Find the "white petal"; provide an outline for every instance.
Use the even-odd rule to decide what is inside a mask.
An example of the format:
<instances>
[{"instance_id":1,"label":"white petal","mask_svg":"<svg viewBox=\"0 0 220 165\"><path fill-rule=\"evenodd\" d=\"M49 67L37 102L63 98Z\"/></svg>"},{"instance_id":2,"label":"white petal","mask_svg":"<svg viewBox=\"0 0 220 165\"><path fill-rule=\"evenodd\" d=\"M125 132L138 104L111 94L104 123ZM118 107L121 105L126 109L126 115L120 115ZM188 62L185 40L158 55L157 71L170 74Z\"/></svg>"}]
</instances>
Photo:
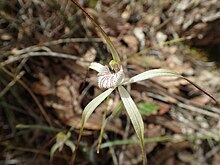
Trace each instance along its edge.
<instances>
[{"instance_id":1,"label":"white petal","mask_svg":"<svg viewBox=\"0 0 220 165\"><path fill-rule=\"evenodd\" d=\"M101 64L96 62L92 62L89 67L89 68L94 70L98 72L98 73L104 70L102 69L105 69L105 66Z\"/></svg>"},{"instance_id":2,"label":"white petal","mask_svg":"<svg viewBox=\"0 0 220 165\"><path fill-rule=\"evenodd\" d=\"M58 143L56 143L51 147L50 152L50 159L53 159L53 156L56 151L61 147L63 147Z\"/></svg>"},{"instance_id":3,"label":"white petal","mask_svg":"<svg viewBox=\"0 0 220 165\"><path fill-rule=\"evenodd\" d=\"M156 77L163 76L169 76L182 77L181 75L171 70L165 69L151 69L153 70L149 70L139 74L131 78L127 81L122 84L126 85L132 83L133 83L144 80Z\"/></svg>"},{"instance_id":4,"label":"white petal","mask_svg":"<svg viewBox=\"0 0 220 165\"><path fill-rule=\"evenodd\" d=\"M74 141L68 140L65 142L65 146L66 145L71 149L72 153L74 152L76 147L75 146L73 142Z\"/></svg>"},{"instance_id":5,"label":"white petal","mask_svg":"<svg viewBox=\"0 0 220 165\"><path fill-rule=\"evenodd\" d=\"M109 89L102 93L91 101L92 102L88 103L83 112L82 117L82 123L83 127L84 125L90 116L99 104L101 104L102 101L104 101L104 99L110 95L114 89L115 88L109 88Z\"/></svg>"},{"instance_id":6,"label":"white petal","mask_svg":"<svg viewBox=\"0 0 220 165\"><path fill-rule=\"evenodd\" d=\"M132 99L130 95L123 86L118 86L118 88L122 101L129 116L133 125L135 131L140 141L143 146L144 140L144 124L140 113L136 105Z\"/></svg>"}]
</instances>

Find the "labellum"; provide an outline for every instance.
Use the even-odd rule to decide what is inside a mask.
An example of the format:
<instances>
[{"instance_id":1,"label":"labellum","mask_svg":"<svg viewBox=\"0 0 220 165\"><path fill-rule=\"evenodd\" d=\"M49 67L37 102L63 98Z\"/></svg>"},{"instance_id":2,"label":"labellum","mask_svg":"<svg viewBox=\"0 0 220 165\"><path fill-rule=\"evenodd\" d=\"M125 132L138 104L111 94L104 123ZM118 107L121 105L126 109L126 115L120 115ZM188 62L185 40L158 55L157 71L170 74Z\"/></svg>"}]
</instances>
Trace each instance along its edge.
<instances>
[{"instance_id":1,"label":"labellum","mask_svg":"<svg viewBox=\"0 0 220 165\"><path fill-rule=\"evenodd\" d=\"M123 82L124 78L124 73L122 67L118 72L114 73L111 73L108 67L107 66L103 66L103 67L99 73L98 74L98 84L99 88L114 88L116 87Z\"/></svg>"}]
</instances>

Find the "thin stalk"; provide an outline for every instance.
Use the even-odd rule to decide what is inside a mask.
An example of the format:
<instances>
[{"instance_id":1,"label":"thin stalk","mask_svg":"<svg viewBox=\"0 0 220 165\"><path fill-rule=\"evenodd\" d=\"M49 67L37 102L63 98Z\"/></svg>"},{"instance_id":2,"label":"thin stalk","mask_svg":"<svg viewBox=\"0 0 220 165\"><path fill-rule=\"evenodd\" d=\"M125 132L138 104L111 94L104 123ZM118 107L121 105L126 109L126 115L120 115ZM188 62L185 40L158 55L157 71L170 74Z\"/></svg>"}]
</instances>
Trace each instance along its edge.
<instances>
[{"instance_id":1,"label":"thin stalk","mask_svg":"<svg viewBox=\"0 0 220 165\"><path fill-rule=\"evenodd\" d=\"M106 142L101 145L101 148L105 148L119 145L125 145L134 144L138 144L140 141L132 139L129 139L125 140L118 140ZM160 142L164 142L172 140L171 137L166 136L162 136L160 137L146 138L144 139L144 143Z\"/></svg>"},{"instance_id":2,"label":"thin stalk","mask_svg":"<svg viewBox=\"0 0 220 165\"><path fill-rule=\"evenodd\" d=\"M102 141L102 136L103 138L104 129L106 124L105 120L106 122L106 116L107 112L109 109L109 102L110 98L108 97L106 101L107 103L107 109L106 107L103 115L102 124L102 126L101 127L99 139L97 149L97 153L99 153L100 148Z\"/></svg>"},{"instance_id":3,"label":"thin stalk","mask_svg":"<svg viewBox=\"0 0 220 165\"><path fill-rule=\"evenodd\" d=\"M141 141L141 149L142 153L141 151L142 157L142 164L145 165L147 164L147 160L145 156L146 154L145 148L144 141Z\"/></svg>"},{"instance_id":4,"label":"thin stalk","mask_svg":"<svg viewBox=\"0 0 220 165\"><path fill-rule=\"evenodd\" d=\"M15 85L18 80L21 79L22 76L24 75L24 71L22 71L17 75L16 75L12 81L8 83L6 87L0 92L0 98L4 96L10 89L11 87Z\"/></svg>"},{"instance_id":5,"label":"thin stalk","mask_svg":"<svg viewBox=\"0 0 220 165\"><path fill-rule=\"evenodd\" d=\"M31 125L19 124L15 126L17 127L15 128L20 129L39 129L44 131L53 132L59 132L63 130L57 128L45 126L43 125Z\"/></svg>"}]
</instances>

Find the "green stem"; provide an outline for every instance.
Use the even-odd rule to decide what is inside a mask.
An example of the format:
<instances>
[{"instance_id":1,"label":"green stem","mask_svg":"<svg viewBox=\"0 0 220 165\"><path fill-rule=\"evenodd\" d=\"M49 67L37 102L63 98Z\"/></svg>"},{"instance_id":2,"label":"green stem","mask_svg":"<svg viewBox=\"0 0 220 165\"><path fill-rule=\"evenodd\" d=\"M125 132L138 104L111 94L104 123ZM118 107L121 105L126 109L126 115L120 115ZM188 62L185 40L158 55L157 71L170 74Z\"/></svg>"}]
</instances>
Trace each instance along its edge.
<instances>
[{"instance_id":1,"label":"green stem","mask_svg":"<svg viewBox=\"0 0 220 165\"><path fill-rule=\"evenodd\" d=\"M141 143L142 156L142 164L145 165L147 164L147 160L145 156L146 154L145 148L143 143L142 145Z\"/></svg>"},{"instance_id":2,"label":"green stem","mask_svg":"<svg viewBox=\"0 0 220 165\"><path fill-rule=\"evenodd\" d=\"M101 147L101 148L105 148L118 145L124 145L133 144L137 144L141 141L130 139L126 139L128 140L120 140L110 141L102 144ZM172 138L167 136L163 136L161 137L145 138L144 141L144 143L159 142L164 142L172 140L170 139Z\"/></svg>"},{"instance_id":3,"label":"green stem","mask_svg":"<svg viewBox=\"0 0 220 165\"><path fill-rule=\"evenodd\" d=\"M106 121L106 116L107 112L109 109L109 102L110 98L108 97L106 101L107 103L107 109L106 107L103 115L102 124L100 132L99 140L97 149L97 153L99 153L100 147L102 142L103 132L104 134L104 129L106 124L105 119Z\"/></svg>"},{"instance_id":4,"label":"green stem","mask_svg":"<svg viewBox=\"0 0 220 165\"><path fill-rule=\"evenodd\" d=\"M17 127L15 128L20 129L39 129L44 131L55 132L59 132L63 130L57 128L51 127L40 125L31 125L19 124L15 126Z\"/></svg>"}]
</instances>

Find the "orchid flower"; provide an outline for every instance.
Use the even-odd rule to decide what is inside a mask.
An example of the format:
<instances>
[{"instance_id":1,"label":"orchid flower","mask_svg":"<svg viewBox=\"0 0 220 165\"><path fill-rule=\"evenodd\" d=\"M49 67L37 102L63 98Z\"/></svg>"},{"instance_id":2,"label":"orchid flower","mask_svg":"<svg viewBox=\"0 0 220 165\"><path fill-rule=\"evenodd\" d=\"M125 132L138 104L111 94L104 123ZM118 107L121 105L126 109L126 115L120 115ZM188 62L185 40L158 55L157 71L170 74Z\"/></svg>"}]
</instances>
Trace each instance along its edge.
<instances>
[{"instance_id":1,"label":"orchid flower","mask_svg":"<svg viewBox=\"0 0 220 165\"><path fill-rule=\"evenodd\" d=\"M66 135L64 132L59 132L56 136L56 143L51 147L50 154L50 158L52 161L54 153L58 150L59 152L63 149L64 145L68 146L71 149L72 153L74 152L76 147L75 146L71 140L69 140L71 136L71 133L69 132L68 131Z\"/></svg>"},{"instance_id":2,"label":"orchid flower","mask_svg":"<svg viewBox=\"0 0 220 165\"><path fill-rule=\"evenodd\" d=\"M94 111L97 107L99 105L117 88L119 92L121 99L128 114L130 118L137 136L140 141L142 147L144 144L144 124L140 113L136 105L128 92L125 88L124 85L126 85L140 81L160 76L170 76L183 77L178 74L170 70L166 69L155 69L146 71L131 78L127 80L125 80L125 74L124 74L122 66L121 66L114 60L113 59L110 63L110 67L114 70L115 73L111 73L109 68L108 67L96 62L92 62L89 67L89 68L94 70L98 72L97 77L98 84L99 88L103 88L107 89L106 91L102 93L91 101L92 102L88 103L83 112L82 117L82 127L83 129L84 125L90 116Z\"/></svg>"}]
</instances>

